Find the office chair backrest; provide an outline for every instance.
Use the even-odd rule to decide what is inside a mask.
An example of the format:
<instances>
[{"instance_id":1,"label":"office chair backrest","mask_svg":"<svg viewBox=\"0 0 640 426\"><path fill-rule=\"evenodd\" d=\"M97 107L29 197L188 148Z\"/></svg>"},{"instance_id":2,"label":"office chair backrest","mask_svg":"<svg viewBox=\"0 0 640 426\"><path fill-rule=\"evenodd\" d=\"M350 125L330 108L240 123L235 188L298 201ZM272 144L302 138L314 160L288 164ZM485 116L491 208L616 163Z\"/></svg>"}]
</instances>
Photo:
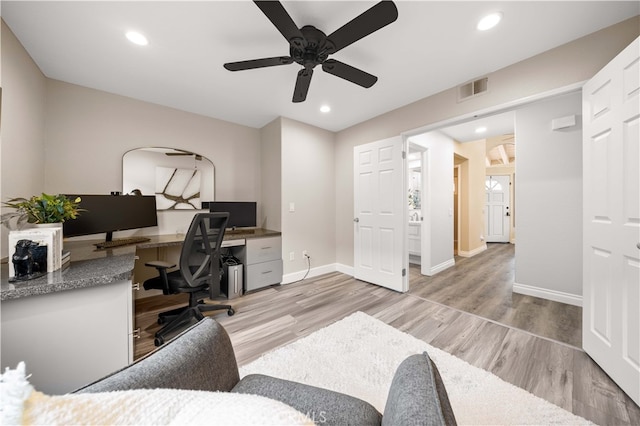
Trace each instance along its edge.
<instances>
[{"instance_id":1,"label":"office chair backrest","mask_svg":"<svg viewBox=\"0 0 640 426\"><path fill-rule=\"evenodd\" d=\"M189 286L197 287L210 282L214 274L219 274L220 263L219 265L220 250L229 216L225 211L215 213L198 213L194 217L185 238L182 248L180 259L180 269L182 276Z\"/></svg>"}]
</instances>

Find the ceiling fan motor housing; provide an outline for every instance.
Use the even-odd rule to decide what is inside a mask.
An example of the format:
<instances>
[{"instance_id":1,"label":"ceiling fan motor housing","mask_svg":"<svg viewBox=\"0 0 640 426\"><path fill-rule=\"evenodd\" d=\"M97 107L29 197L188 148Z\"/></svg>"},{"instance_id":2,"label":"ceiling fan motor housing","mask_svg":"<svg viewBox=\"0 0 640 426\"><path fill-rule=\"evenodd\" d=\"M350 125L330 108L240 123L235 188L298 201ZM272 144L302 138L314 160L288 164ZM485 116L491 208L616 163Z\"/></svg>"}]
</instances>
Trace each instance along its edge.
<instances>
[{"instance_id":1,"label":"ceiling fan motor housing","mask_svg":"<svg viewBox=\"0 0 640 426\"><path fill-rule=\"evenodd\" d=\"M331 50L334 50L334 45L327 38L326 34L313 26L308 25L300 28L300 32L304 35L304 40L301 46L297 38L290 41L290 57L297 63L307 68L313 68L317 65L321 64L327 60Z\"/></svg>"}]
</instances>

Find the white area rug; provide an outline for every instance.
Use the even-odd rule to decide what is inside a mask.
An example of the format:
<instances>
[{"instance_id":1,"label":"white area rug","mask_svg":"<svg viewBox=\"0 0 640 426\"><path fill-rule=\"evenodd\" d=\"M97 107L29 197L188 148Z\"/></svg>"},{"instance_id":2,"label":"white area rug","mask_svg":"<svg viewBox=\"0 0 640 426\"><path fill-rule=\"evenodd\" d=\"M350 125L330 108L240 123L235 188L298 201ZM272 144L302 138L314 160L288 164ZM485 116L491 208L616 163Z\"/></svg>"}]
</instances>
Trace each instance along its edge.
<instances>
[{"instance_id":1,"label":"white area rug","mask_svg":"<svg viewBox=\"0 0 640 426\"><path fill-rule=\"evenodd\" d=\"M592 424L586 420L502 380L493 374L473 366L406 333L400 331L362 312L357 312L308 336L266 354L239 369L241 377L255 372L326 388L358 397L370 403L383 413L389 388L397 366L409 355L427 351L440 370L458 423L462 425L547 425L558 424L567 425Z\"/></svg>"}]
</instances>

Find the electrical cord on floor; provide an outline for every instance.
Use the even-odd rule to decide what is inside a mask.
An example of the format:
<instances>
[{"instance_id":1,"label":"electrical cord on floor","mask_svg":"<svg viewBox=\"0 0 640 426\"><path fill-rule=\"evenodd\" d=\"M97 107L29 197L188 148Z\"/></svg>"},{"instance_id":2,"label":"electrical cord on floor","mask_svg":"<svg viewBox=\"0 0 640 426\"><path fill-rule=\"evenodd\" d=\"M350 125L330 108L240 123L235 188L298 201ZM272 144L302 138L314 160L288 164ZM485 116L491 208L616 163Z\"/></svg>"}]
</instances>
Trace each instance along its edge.
<instances>
[{"instance_id":1,"label":"electrical cord on floor","mask_svg":"<svg viewBox=\"0 0 640 426\"><path fill-rule=\"evenodd\" d=\"M311 259L309 255L305 255L305 256L307 259L308 264L308 268L304 276L299 280L292 282L291 284L300 282L305 280L308 275L310 271L310 259Z\"/></svg>"}]
</instances>

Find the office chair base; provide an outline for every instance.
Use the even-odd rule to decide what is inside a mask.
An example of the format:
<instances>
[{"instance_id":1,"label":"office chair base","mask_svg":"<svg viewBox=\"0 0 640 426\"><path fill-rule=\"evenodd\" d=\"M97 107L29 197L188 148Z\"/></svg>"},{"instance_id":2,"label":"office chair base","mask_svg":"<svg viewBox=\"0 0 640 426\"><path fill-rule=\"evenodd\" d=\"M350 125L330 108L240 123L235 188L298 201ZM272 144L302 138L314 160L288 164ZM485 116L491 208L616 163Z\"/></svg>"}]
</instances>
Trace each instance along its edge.
<instances>
[{"instance_id":1,"label":"office chair base","mask_svg":"<svg viewBox=\"0 0 640 426\"><path fill-rule=\"evenodd\" d=\"M206 312L226 309L228 316L233 316L235 312L234 308L229 305L210 305L202 303L195 306L182 308L178 310L171 311L160 314L158 318L158 323L161 324L167 321L167 314L171 313L175 317L167 324L155 333L154 340L155 347L163 345L165 341L165 336L182 328L186 323L192 321L194 318L197 322L205 318L202 312ZM180 313L176 315L176 311L180 311Z\"/></svg>"}]
</instances>

